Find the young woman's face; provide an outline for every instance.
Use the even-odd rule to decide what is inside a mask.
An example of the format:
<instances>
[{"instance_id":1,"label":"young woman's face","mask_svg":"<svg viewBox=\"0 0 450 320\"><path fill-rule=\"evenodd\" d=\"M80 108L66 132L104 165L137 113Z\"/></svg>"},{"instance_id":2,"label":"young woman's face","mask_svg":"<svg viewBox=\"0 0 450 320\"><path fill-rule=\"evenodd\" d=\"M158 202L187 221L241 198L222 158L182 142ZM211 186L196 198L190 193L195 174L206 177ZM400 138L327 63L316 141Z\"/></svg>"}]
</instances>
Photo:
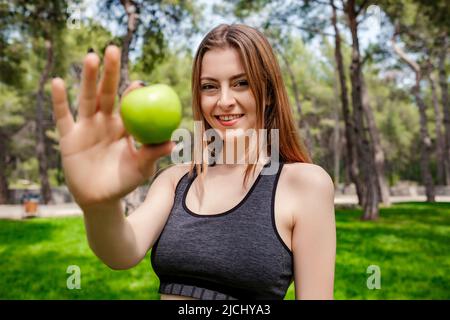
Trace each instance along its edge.
<instances>
[{"instance_id":1,"label":"young woman's face","mask_svg":"<svg viewBox=\"0 0 450 320\"><path fill-rule=\"evenodd\" d=\"M242 129L244 133L251 128L256 128L256 102L251 90L243 67L238 52L234 49L215 49L207 52L204 56L202 61L201 76L201 108L204 116L209 125L217 131L221 135L223 139L226 137L225 133L227 129Z\"/></svg>"}]
</instances>

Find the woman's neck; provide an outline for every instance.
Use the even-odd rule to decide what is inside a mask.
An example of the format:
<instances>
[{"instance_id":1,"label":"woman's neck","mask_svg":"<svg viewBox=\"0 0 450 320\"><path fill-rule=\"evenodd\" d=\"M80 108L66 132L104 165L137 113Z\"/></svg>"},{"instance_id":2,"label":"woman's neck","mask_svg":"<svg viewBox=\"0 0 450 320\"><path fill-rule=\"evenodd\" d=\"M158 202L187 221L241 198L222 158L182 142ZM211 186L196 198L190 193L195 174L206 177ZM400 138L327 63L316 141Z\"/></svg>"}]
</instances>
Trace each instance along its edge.
<instances>
[{"instance_id":1,"label":"woman's neck","mask_svg":"<svg viewBox=\"0 0 450 320\"><path fill-rule=\"evenodd\" d=\"M245 168L249 164L266 164L269 158L265 149L264 148L260 149L259 159L256 152L256 148L252 148L246 147L238 148L238 143L234 140L230 142L224 142L223 146L219 153L215 157L215 163L225 168L233 169L234 168Z\"/></svg>"}]
</instances>

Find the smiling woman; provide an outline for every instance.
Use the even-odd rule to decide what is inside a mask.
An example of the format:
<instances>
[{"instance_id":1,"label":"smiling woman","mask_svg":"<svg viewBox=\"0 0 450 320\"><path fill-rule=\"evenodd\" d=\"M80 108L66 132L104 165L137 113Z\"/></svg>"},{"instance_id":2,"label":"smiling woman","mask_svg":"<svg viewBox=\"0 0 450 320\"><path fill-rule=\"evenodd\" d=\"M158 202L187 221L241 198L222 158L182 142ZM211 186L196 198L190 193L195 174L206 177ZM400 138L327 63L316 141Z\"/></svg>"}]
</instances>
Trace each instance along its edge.
<instances>
[{"instance_id":1,"label":"smiling woman","mask_svg":"<svg viewBox=\"0 0 450 320\"><path fill-rule=\"evenodd\" d=\"M266 37L254 28L242 24L224 25L217 27L207 34L199 46L194 60L192 76L192 104L194 120L201 123L202 135L211 129L217 132L224 144L213 157L222 161L210 163L205 156L209 147L205 139L199 139L200 145L194 146L201 151L196 153L189 170L182 170L176 177L175 201L164 229L153 247L152 264L161 281L160 290L163 299L197 298L204 299L282 299L295 277L296 298L333 298L335 247L335 230L332 181L324 170L312 164L294 123L290 105L277 60ZM267 129L267 149L257 149L257 163L244 162L253 150L248 147L237 151L238 139L245 139L244 131ZM273 175L267 173L268 166L273 164L273 159L281 159L280 164ZM227 150L234 151L238 158L231 165L228 161ZM279 140L271 141L270 130L279 130ZM272 154L272 148L276 143L279 155ZM176 245L181 241L183 246Z\"/></svg>"},{"instance_id":2,"label":"smiling woman","mask_svg":"<svg viewBox=\"0 0 450 320\"><path fill-rule=\"evenodd\" d=\"M233 130L240 129L244 132L249 129L264 129L268 130L267 143L269 147L272 143L270 133L271 129L280 130L279 141L274 142L280 145L281 158L289 162L295 161L310 163L311 159L303 145L294 121L288 97L277 61L270 44L265 36L260 32L252 27L240 24L227 25L223 24L210 31L199 45L194 61L192 75L192 104L194 120L201 122L205 131L213 127L227 144L226 133ZM201 173L207 172L207 164L201 159L193 159L197 166L196 170ZM247 167L244 179L247 183L251 171L255 172L256 166L252 164ZM205 140L198 153L204 158ZM262 157L266 155L262 149L254 152L263 152ZM227 157L223 152L223 158Z\"/></svg>"},{"instance_id":3,"label":"smiling woman","mask_svg":"<svg viewBox=\"0 0 450 320\"><path fill-rule=\"evenodd\" d=\"M84 62L78 118L75 122L69 110L63 79L54 79L52 85L54 113L60 138L60 147L66 180L69 188L83 212L88 241L93 252L112 269L128 269L138 264L151 248L151 264L160 281L159 291L162 299L282 299L294 280L296 299L333 299L335 252L334 187L330 177L322 168L312 164L298 134L277 60L266 37L256 29L242 24L220 25L207 34L201 43L194 60L192 76L192 103L194 120L201 123L202 134L211 128L225 141L225 148L217 150L216 158L226 158L229 147L236 148L236 141L246 136L228 135L229 131L262 130L268 143L266 149L256 148L257 162L210 163L202 160L208 147L204 139L199 139L201 151L190 164L174 164L155 175L155 164L159 158L171 152L174 144L144 145L137 150L114 107L120 72L120 50L114 46L106 48L104 72L98 85L96 80L100 61L96 53L88 53ZM128 216L124 215L120 199L152 176L153 180L145 201ZM256 150L246 146L238 156L240 161ZM125 91L124 95L142 86L137 80Z\"/></svg>"}]
</instances>

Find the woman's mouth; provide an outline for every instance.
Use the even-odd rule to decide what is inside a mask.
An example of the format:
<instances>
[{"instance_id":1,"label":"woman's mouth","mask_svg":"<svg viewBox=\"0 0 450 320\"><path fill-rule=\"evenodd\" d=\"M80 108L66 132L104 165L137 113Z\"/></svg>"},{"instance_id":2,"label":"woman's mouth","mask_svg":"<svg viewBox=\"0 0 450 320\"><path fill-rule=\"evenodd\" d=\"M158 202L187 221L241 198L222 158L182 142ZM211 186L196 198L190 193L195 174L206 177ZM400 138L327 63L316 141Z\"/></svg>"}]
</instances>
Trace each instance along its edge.
<instances>
[{"instance_id":1,"label":"woman's mouth","mask_svg":"<svg viewBox=\"0 0 450 320\"><path fill-rule=\"evenodd\" d=\"M224 126L232 126L236 124L244 115L245 114L235 114L231 115L216 115L215 117L218 121L218 122Z\"/></svg>"}]
</instances>

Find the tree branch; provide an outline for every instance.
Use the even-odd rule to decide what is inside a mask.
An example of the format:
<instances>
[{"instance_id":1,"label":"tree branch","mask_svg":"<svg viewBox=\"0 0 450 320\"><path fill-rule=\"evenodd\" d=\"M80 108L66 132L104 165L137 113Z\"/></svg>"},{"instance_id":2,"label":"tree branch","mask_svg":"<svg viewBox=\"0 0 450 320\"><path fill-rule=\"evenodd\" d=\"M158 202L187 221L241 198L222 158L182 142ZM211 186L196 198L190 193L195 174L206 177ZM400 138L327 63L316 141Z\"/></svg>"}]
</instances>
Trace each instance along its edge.
<instances>
[{"instance_id":1,"label":"tree branch","mask_svg":"<svg viewBox=\"0 0 450 320\"><path fill-rule=\"evenodd\" d=\"M300 25L292 24L294 23L289 23L289 27L293 27L307 32L320 34L321 35L333 37L335 36L334 34L325 32L321 29L305 27ZM271 22L270 25L273 26L278 26L278 27L282 26L284 27L288 25L288 22L285 20L281 20L279 23L275 22Z\"/></svg>"},{"instance_id":2,"label":"tree branch","mask_svg":"<svg viewBox=\"0 0 450 320\"><path fill-rule=\"evenodd\" d=\"M355 16L358 16L363 10L367 5L368 4L370 0L364 0L364 1L358 9L359 10L355 10Z\"/></svg>"},{"instance_id":3,"label":"tree branch","mask_svg":"<svg viewBox=\"0 0 450 320\"><path fill-rule=\"evenodd\" d=\"M420 74L421 69L420 68L416 61L412 60L401 48L397 45L395 41L395 35L396 37L395 33L391 39L391 43L394 50L397 55L414 71L417 75Z\"/></svg>"},{"instance_id":4,"label":"tree branch","mask_svg":"<svg viewBox=\"0 0 450 320\"><path fill-rule=\"evenodd\" d=\"M327 6L331 4L330 3L325 1L315 0L314 0L309 1L315 3L325 5ZM343 10L345 9L341 8L335 6L335 9L338 11L345 11Z\"/></svg>"}]
</instances>

